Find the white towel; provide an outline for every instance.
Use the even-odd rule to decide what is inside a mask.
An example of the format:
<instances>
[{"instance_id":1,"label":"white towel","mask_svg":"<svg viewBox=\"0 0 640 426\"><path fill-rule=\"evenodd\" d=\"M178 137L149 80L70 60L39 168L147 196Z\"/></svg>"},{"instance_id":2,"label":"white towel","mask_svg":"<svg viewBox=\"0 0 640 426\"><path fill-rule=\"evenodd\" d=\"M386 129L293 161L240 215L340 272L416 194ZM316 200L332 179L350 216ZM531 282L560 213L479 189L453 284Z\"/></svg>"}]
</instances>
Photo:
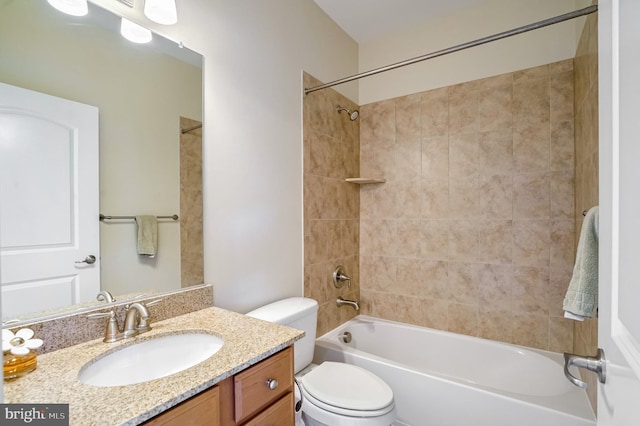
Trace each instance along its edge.
<instances>
[{"instance_id":1,"label":"white towel","mask_svg":"<svg viewBox=\"0 0 640 426\"><path fill-rule=\"evenodd\" d=\"M149 215L140 215L135 218L137 225L137 251L139 255L154 258L157 252L157 217Z\"/></svg>"},{"instance_id":2,"label":"white towel","mask_svg":"<svg viewBox=\"0 0 640 426\"><path fill-rule=\"evenodd\" d=\"M591 318L598 305L598 221L599 217L598 206L594 206L588 211L584 218L578 244L575 264L572 277L566 294L563 303L566 318L582 321L586 318Z\"/></svg>"}]
</instances>

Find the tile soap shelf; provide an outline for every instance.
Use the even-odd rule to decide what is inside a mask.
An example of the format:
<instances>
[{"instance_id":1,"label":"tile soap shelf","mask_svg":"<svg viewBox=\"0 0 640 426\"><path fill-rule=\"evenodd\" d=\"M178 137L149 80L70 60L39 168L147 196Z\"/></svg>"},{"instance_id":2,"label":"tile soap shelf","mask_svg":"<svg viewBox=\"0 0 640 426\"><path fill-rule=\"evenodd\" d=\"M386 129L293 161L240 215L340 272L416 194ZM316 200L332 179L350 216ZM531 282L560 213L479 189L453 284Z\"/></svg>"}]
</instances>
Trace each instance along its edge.
<instances>
[{"instance_id":1,"label":"tile soap shelf","mask_svg":"<svg viewBox=\"0 0 640 426\"><path fill-rule=\"evenodd\" d=\"M365 178L346 178L345 181L350 183L359 184L372 184L385 183L386 179Z\"/></svg>"}]
</instances>

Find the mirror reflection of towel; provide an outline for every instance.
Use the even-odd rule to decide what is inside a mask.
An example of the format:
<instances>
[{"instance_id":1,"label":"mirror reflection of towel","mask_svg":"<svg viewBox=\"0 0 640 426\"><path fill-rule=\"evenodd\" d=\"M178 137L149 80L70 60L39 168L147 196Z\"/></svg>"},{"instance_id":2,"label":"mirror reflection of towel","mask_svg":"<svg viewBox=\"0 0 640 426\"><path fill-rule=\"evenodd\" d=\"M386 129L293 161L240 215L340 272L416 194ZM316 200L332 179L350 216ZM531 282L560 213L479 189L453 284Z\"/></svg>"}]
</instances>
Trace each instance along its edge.
<instances>
[{"instance_id":1,"label":"mirror reflection of towel","mask_svg":"<svg viewBox=\"0 0 640 426\"><path fill-rule=\"evenodd\" d=\"M140 215L135 218L137 225L137 253L142 256L145 256L150 258L154 258L157 252L157 238L158 234L157 229L157 217L150 215Z\"/></svg>"}]
</instances>

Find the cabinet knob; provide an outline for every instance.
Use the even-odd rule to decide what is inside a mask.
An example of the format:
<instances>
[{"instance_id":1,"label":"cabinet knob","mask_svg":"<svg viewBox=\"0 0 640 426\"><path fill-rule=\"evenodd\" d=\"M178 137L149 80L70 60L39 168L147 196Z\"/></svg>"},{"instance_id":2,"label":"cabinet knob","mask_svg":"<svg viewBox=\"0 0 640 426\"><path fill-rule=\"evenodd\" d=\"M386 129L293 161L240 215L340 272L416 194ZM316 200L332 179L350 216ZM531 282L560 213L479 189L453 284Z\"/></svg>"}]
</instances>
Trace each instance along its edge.
<instances>
[{"instance_id":1,"label":"cabinet knob","mask_svg":"<svg viewBox=\"0 0 640 426\"><path fill-rule=\"evenodd\" d=\"M275 379L268 379L266 382L267 387L271 390L275 390L278 386L278 381Z\"/></svg>"}]
</instances>

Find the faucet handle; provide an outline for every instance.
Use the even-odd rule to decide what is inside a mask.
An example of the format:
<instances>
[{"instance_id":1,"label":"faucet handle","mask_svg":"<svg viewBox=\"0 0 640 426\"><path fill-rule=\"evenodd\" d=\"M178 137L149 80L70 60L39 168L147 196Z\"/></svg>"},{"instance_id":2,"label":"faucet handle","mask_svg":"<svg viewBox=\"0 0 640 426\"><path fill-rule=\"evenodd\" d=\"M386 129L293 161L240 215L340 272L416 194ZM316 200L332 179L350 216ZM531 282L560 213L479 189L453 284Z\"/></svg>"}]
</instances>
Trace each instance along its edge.
<instances>
[{"instance_id":1,"label":"faucet handle","mask_svg":"<svg viewBox=\"0 0 640 426\"><path fill-rule=\"evenodd\" d=\"M122 333L120 333L119 328L115 314L114 310L107 312L103 312L95 313L87 315L87 318L94 319L99 318L103 318L108 317L109 319L105 333L104 337L103 342L107 343L111 343L122 339Z\"/></svg>"},{"instance_id":2,"label":"faucet handle","mask_svg":"<svg viewBox=\"0 0 640 426\"><path fill-rule=\"evenodd\" d=\"M157 304L163 302L163 299L157 299L152 301L143 304L148 307L149 307Z\"/></svg>"},{"instance_id":3,"label":"faucet handle","mask_svg":"<svg viewBox=\"0 0 640 426\"><path fill-rule=\"evenodd\" d=\"M157 299L146 303L144 302L135 302L125 305L125 309L128 310L132 305L137 304L141 305L145 308L155 305L163 301L163 299Z\"/></svg>"},{"instance_id":4,"label":"faucet handle","mask_svg":"<svg viewBox=\"0 0 640 426\"><path fill-rule=\"evenodd\" d=\"M340 265L338 265L333 273L333 278L334 286L337 288L342 288L344 284L344 281L347 281L347 285L349 289L351 286L351 279L350 277L346 275L345 271L344 266Z\"/></svg>"},{"instance_id":5,"label":"faucet handle","mask_svg":"<svg viewBox=\"0 0 640 426\"><path fill-rule=\"evenodd\" d=\"M115 314L113 310L112 310L108 312L101 312L89 314L88 313L87 318L93 319L100 318L110 317L115 316Z\"/></svg>"}]
</instances>

